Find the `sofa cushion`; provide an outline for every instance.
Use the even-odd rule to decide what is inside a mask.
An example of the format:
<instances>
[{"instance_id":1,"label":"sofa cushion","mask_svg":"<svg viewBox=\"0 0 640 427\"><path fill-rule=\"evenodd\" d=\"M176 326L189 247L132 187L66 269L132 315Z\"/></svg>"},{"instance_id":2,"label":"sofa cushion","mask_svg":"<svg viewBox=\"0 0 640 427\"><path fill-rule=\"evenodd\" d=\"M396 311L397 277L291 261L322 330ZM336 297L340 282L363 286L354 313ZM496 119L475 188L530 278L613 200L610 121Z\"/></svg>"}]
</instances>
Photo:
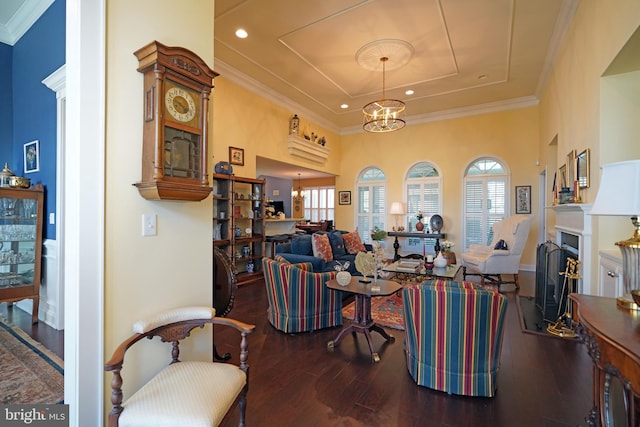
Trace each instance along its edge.
<instances>
[{"instance_id":1,"label":"sofa cushion","mask_svg":"<svg viewBox=\"0 0 640 427\"><path fill-rule=\"evenodd\" d=\"M351 232L342 235L343 240L346 251L350 254L356 254L359 252L366 252L366 248L361 240L359 233L356 231Z\"/></svg>"},{"instance_id":2,"label":"sofa cushion","mask_svg":"<svg viewBox=\"0 0 640 427\"><path fill-rule=\"evenodd\" d=\"M300 235L294 237L291 242L291 253L301 255L313 255L312 240L311 235Z\"/></svg>"},{"instance_id":3,"label":"sofa cushion","mask_svg":"<svg viewBox=\"0 0 640 427\"><path fill-rule=\"evenodd\" d=\"M315 233L311 235L312 241L313 256L317 257L321 259L326 262L333 261L333 255L330 243L328 234L322 233Z\"/></svg>"}]
</instances>

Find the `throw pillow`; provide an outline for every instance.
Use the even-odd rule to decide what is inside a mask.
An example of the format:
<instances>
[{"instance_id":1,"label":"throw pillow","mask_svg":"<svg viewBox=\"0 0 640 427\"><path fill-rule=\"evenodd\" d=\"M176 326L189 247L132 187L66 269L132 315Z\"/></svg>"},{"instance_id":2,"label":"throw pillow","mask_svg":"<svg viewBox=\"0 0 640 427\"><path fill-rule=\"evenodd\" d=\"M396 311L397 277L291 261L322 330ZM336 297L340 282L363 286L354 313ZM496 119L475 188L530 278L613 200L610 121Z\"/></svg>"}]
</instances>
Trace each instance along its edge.
<instances>
[{"instance_id":1,"label":"throw pillow","mask_svg":"<svg viewBox=\"0 0 640 427\"><path fill-rule=\"evenodd\" d=\"M329 238L327 234L317 233L312 234L312 242L313 256L320 258L324 261L328 262L333 260L333 256L330 243Z\"/></svg>"},{"instance_id":2,"label":"throw pillow","mask_svg":"<svg viewBox=\"0 0 640 427\"><path fill-rule=\"evenodd\" d=\"M344 242L341 231L335 230L328 233L330 243L334 259L335 258L339 258L347 253L345 249Z\"/></svg>"},{"instance_id":3,"label":"throw pillow","mask_svg":"<svg viewBox=\"0 0 640 427\"><path fill-rule=\"evenodd\" d=\"M496 244L494 248L496 250L508 250L508 246L506 242L502 239L496 243Z\"/></svg>"},{"instance_id":4,"label":"throw pillow","mask_svg":"<svg viewBox=\"0 0 640 427\"><path fill-rule=\"evenodd\" d=\"M359 233L356 231L351 232L342 235L343 240L346 251L350 254L356 254L359 252L366 252L366 248L361 240Z\"/></svg>"}]
</instances>

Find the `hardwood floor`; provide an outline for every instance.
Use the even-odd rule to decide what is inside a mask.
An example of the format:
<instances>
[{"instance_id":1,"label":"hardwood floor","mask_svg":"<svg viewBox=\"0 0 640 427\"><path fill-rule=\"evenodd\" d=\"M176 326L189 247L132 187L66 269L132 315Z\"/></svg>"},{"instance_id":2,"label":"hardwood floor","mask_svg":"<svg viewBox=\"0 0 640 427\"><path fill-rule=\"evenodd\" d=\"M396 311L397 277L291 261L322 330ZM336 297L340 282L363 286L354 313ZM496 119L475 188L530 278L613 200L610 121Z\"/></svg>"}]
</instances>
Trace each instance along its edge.
<instances>
[{"instance_id":1,"label":"hardwood floor","mask_svg":"<svg viewBox=\"0 0 640 427\"><path fill-rule=\"evenodd\" d=\"M0 316L12 323L27 333L35 340L41 343L64 360L64 331L60 331L53 328L41 321L34 325L31 322L31 314L7 303L0 303Z\"/></svg>"},{"instance_id":2,"label":"hardwood floor","mask_svg":"<svg viewBox=\"0 0 640 427\"><path fill-rule=\"evenodd\" d=\"M592 375L591 362L583 345L578 342L521 332L514 291L507 287L504 292L509 301L497 395L493 398L474 398L451 395L417 386L407 372L404 356L402 331L388 329L396 338L394 343L386 343L379 334L373 333L374 344L381 356L380 363L372 364L364 336L346 337L334 351L327 350L326 343L338 334L340 327L310 333L284 334L274 329L266 319L267 303L265 289L261 282L240 287L230 316L256 325L256 331L249 336L250 385L247 409L247 426L493 426L544 426L553 427L585 425L584 418L591 406ZM17 325L63 358L63 333L43 324L31 325L30 315L15 307L10 309L0 303L0 315ZM215 337L219 352L232 352L234 361L238 360L238 336L217 328ZM521 276L521 295L532 296L534 273L523 272ZM237 426L237 407L224 422L223 426Z\"/></svg>"},{"instance_id":3,"label":"hardwood floor","mask_svg":"<svg viewBox=\"0 0 640 427\"><path fill-rule=\"evenodd\" d=\"M379 334L373 333L374 347L379 349L381 363L372 364L364 336L346 337L340 346L331 351L327 350L326 343L337 335L341 328L332 328L311 333L285 334L274 329L266 319L267 302L264 286L256 284L240 287L230 316L256 325L256 331L249 336L250 385L247 408L247 426L541 426L566 426L585 425L584 418L591 407L592 373L590 360L583 345L575 341L521 332L514 291L505 292L509 302L497 394L494 398L478 398L456 396L417 386L407 372L404 356L402 331L388 329L396 338L395 343L386 343ZM229 334L216 328L215 340L219 350L232 353L234 360L238 361L237 338L231 342ZM521 275L522 293L527 296L532 287L534 273L525 272ZM237 409L223 422L222 426L237 426Z\"/></svg>"}]
</instances>

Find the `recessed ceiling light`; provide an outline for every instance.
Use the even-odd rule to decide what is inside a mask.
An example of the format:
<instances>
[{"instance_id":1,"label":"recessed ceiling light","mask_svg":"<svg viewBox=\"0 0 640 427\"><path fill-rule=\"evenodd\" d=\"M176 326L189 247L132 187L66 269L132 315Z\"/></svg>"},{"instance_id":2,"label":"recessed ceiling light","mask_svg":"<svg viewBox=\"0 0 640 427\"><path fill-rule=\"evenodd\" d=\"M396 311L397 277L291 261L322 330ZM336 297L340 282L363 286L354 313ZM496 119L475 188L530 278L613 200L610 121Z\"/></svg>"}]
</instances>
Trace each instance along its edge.
<instances>
[{"instance_id":1,"label":"recessed ceiling light","mask_svg":"<svg viewBox=\"0 0 640 427\"><path fill-rule=\"evenodd\" d=\"M239 38L243 39L248 37L248 35L247 31L241 28L237 30L236 29L235 35Z\"/></svg>"},{"instance_id":2,"label":"recessed ceiling light","mask_svg":"<svg viewBox=\"0 0 640 427\"><path fill-rule=\"evenodd\" d=\"M350 106L347 104L341 104L340 108L345 109L346 109Z\"/></svg>"},{"instance_id":3,"label":"recessed ceiling light","mask_svg":"<svg viewBox=\"0 0 640 427\"><path fill-rule=\"evenodd\" d=\"M414 91L410 89L404 92L406 93L404 94L409 95L413 95L414 93Z\"/></svg>"}]
</instances>

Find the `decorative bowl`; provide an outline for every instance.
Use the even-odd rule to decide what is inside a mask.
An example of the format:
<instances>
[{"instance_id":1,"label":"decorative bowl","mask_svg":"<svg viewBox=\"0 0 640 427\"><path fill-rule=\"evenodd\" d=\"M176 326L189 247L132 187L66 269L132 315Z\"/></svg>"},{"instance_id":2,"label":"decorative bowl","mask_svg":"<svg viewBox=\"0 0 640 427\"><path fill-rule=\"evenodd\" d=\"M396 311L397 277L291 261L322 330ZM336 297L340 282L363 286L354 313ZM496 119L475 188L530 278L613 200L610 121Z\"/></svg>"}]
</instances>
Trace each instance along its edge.
<instances>
[{"instance_id":1,"label":"decorative bowl","mask_svg":"<svg viewBox=\"0 0 640 427\"><path fill-rule=\"evenodd\" d=\"M12 187L25 188L29 188L30 186L30 178L28 178L17 176L10 176L9 179L9 186Z\"/></svg>"},{"instance_id":2,"label":"decorative bowl","mask_svg":"<svg viewBox=\"0 0 640 427\"><path fill-rule=\"evenodd\" d=\"M632 290L631 293L633 299L637 306L638 305L640 308L640 289L634 289L636 290Z\"/></svg>"}]
</instances>

